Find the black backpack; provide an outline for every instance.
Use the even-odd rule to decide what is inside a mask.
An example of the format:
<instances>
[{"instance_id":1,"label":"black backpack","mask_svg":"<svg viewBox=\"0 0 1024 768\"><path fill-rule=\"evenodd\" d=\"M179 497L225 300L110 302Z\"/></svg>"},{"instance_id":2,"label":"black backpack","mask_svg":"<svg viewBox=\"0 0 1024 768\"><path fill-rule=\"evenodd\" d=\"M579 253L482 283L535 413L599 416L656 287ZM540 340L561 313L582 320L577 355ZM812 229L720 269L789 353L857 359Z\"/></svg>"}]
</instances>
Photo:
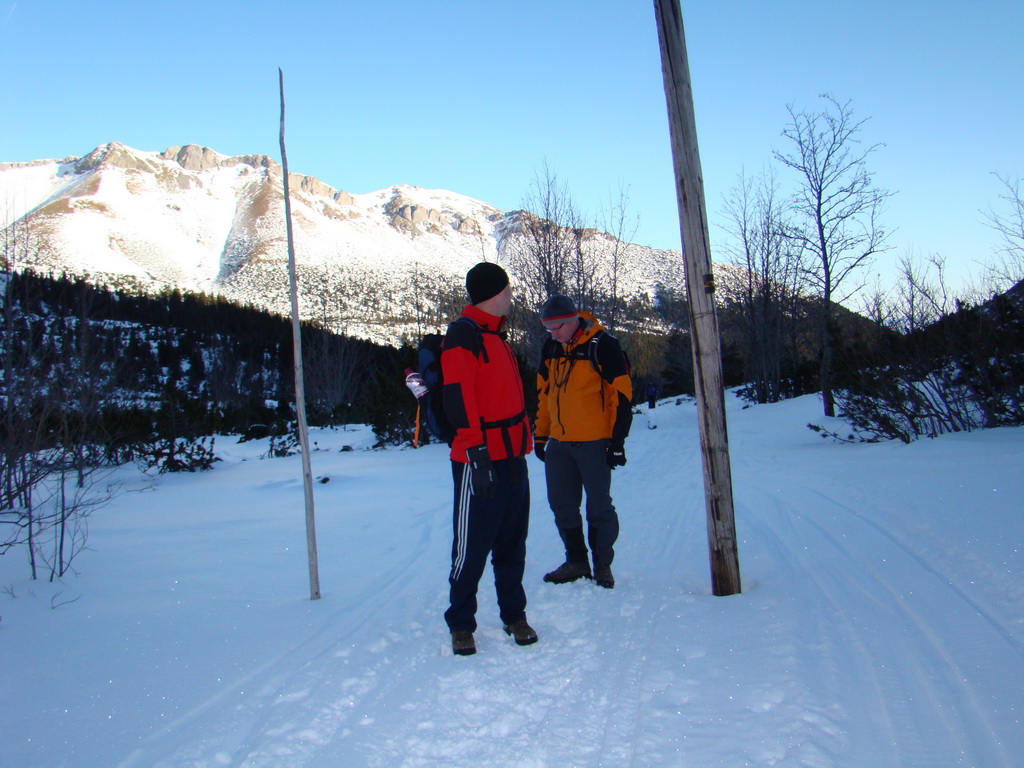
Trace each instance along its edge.
<instances>
[{"instance_id":1,"label":"black backpack","mask_svg":"<svg viewBox=\"0 0 1024 768\"><path fill-rule=\"evenodd\" d=\"M544 357L549 358L566 357L576 360L588 360L594 371L603 377L603 372L599 364L598 347L602 337L607 336L611 339L618 340L605 330L601 330L592 336L590 340L584 345L575 347L572 352L566 354L561 344L549 337L545 342ZM631 363L625 350L621 350L627 375L631 375Z\"/></svg>"},{"instance_id":2,"label":"black backpack","mask_svg":"<svg viewBox=\"0 0 1024 768\"><path fill-rule=\"evenodd\" d=\"M437 439L449 445L454 441L456 430L446 415L443 405L443 373L441 365L441 358L444 336L435 332L421 337L418 348L418 370L428 391L418 402L429 432ZM483 352L482 333L478 324L468 317L460 317L456 322L465 322L475 328L480 336L480 348ZM417 419L417 430L419 422L419 413Z\"/></svg>"}]
</instances>

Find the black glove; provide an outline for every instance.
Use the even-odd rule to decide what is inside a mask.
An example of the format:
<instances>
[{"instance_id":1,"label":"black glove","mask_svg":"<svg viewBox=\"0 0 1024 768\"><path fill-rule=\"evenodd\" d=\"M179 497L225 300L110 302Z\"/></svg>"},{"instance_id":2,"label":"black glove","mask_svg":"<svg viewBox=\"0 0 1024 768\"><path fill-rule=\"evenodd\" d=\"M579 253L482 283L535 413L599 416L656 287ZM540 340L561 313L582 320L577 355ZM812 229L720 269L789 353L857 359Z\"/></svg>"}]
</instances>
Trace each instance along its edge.
<instances>
[{"instance_id":1,"label":"black glove","mask_svg":"<svg viewBox=\"0 0 1024 768\"><path fill-rule=\"evenodd\" d=\"M535 439L534 450L535 454L541 462L545 462L545 454L547 437L538 437Z\"/></svg>"},{"instance_id":2,"label":"black glove","mask_svg":"<svg viewBox=\"0 0 1024 768\"><path fill-rule=\"evenodd\" d=\"M494 496L495 471L487 450L486 445L479 445L467 450L467 456L469 460L469 470L471 474L471 486L473 495L485 498L490 498Z\"/></svg>"},{"instance_id":3,"label":"black glove","mask_svg":"<svg viewBox=\"0 0 1024 768\"><path fill-rule=\"evenodd\" d=\"M621 444L610 443L607 450L607 464L612 470L618 466L624 466L627 462L624 450L624 446Z\"/></svg>"}]
</instances>

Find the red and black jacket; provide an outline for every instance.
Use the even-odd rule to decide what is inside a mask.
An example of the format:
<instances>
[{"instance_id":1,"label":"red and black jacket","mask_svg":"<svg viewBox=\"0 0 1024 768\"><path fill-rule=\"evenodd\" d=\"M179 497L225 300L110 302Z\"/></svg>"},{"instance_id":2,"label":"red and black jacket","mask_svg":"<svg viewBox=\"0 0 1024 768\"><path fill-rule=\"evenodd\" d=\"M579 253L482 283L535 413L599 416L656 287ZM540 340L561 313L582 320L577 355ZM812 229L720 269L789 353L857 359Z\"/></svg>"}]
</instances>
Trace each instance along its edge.
<instances>
[{"instance_id":1,"label":"red and black jacket","mask_svg":"<svg viewBox=\"0 0 1024 768\"><path fill-rule=\"evenodd\" d=\"M449 327L444 339L441 358L444 384L443 389L444 410L457 432L451 447L450 459L467 463L466 450L485 443L491 461L527 455L532 449L532 437L517 360L502 333L506 318L491 315L469 304L461 316L473 322L455 322Z\"/></svg>"}]
</instances>

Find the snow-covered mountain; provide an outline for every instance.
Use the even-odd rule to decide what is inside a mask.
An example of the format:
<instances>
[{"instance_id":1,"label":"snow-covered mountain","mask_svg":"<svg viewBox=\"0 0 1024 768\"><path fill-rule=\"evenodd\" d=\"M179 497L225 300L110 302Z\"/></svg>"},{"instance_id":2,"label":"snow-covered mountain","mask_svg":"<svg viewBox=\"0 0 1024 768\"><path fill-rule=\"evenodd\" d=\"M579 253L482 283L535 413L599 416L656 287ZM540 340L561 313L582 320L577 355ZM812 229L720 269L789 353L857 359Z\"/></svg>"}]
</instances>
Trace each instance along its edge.
<instances>
[{"instance_id":1,"label":"snow-covered mountain","mask_svg":"<svg viewBox=\"0 0 1024 768\"><path fill-rule=\"evenodd\" d=\"M115 142L97 148L84 157L0 164L0 224L8 228L8 257L14 268L88 276L97 283L156 291L166 288L207 292L281 313L289 312L286 233L282 166L265 155L228 157L195 145L169 148L163 152L139 151ZM333 189L314 177L290 174L289 182L302 314L332 328L391 344L424 322L414 308L446 288L458 293L466 270L481 259L503 262L497 236L514 224L515 214L453 192L400 185L363 195ZM681 254L628 244L619 274L620 294L647 293L658 283L682 287ZM615 239L594 230L587 244L597 255L611 252Z\"/></svg>"}]
</instances>

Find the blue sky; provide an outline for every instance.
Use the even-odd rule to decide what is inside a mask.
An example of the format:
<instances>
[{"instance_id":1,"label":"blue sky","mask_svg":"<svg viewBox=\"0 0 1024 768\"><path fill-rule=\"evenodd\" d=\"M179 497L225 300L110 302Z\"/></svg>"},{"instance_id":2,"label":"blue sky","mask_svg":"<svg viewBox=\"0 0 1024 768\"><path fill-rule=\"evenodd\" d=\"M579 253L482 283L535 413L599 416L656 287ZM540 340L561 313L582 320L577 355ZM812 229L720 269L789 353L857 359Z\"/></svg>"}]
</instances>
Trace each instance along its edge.
<instances>
[{"instance_id":1,"label":"blue sky","mask_svg":"<svg viewBox=\"0 0 1024 768\"><path fill-rule=\"evenodd\" d=\"M266 154L280 160L277 67L284 69L287 104L287 144L290 169L357 194L401 183L453 190L510 211L520 206L544 163L567 185L578 206L596 225L621 187L628 187L630 210L641 218L636 242L661 248L681 247L653 0L340 0L277 2L59 2L55 0L0 0L0 65L4 119L0 121L0 162L81 155L111 140L150 152L192 142L226 154ZM981 212L998 203L1002 187L992 173L1024 177L1024 4L1015 0L824 3L807 0L682 0L714 259L724 198L742 171L757 175L785 143L786 105L817 110L823 91L851 104L856 118L869 118L860 136L867 144L884 143L869 163L877 185L894 192L883 223L895 231L877 272L908 251L946 256L955 278L990 258L998 241Z\"/></svg>"}]
</instances>

